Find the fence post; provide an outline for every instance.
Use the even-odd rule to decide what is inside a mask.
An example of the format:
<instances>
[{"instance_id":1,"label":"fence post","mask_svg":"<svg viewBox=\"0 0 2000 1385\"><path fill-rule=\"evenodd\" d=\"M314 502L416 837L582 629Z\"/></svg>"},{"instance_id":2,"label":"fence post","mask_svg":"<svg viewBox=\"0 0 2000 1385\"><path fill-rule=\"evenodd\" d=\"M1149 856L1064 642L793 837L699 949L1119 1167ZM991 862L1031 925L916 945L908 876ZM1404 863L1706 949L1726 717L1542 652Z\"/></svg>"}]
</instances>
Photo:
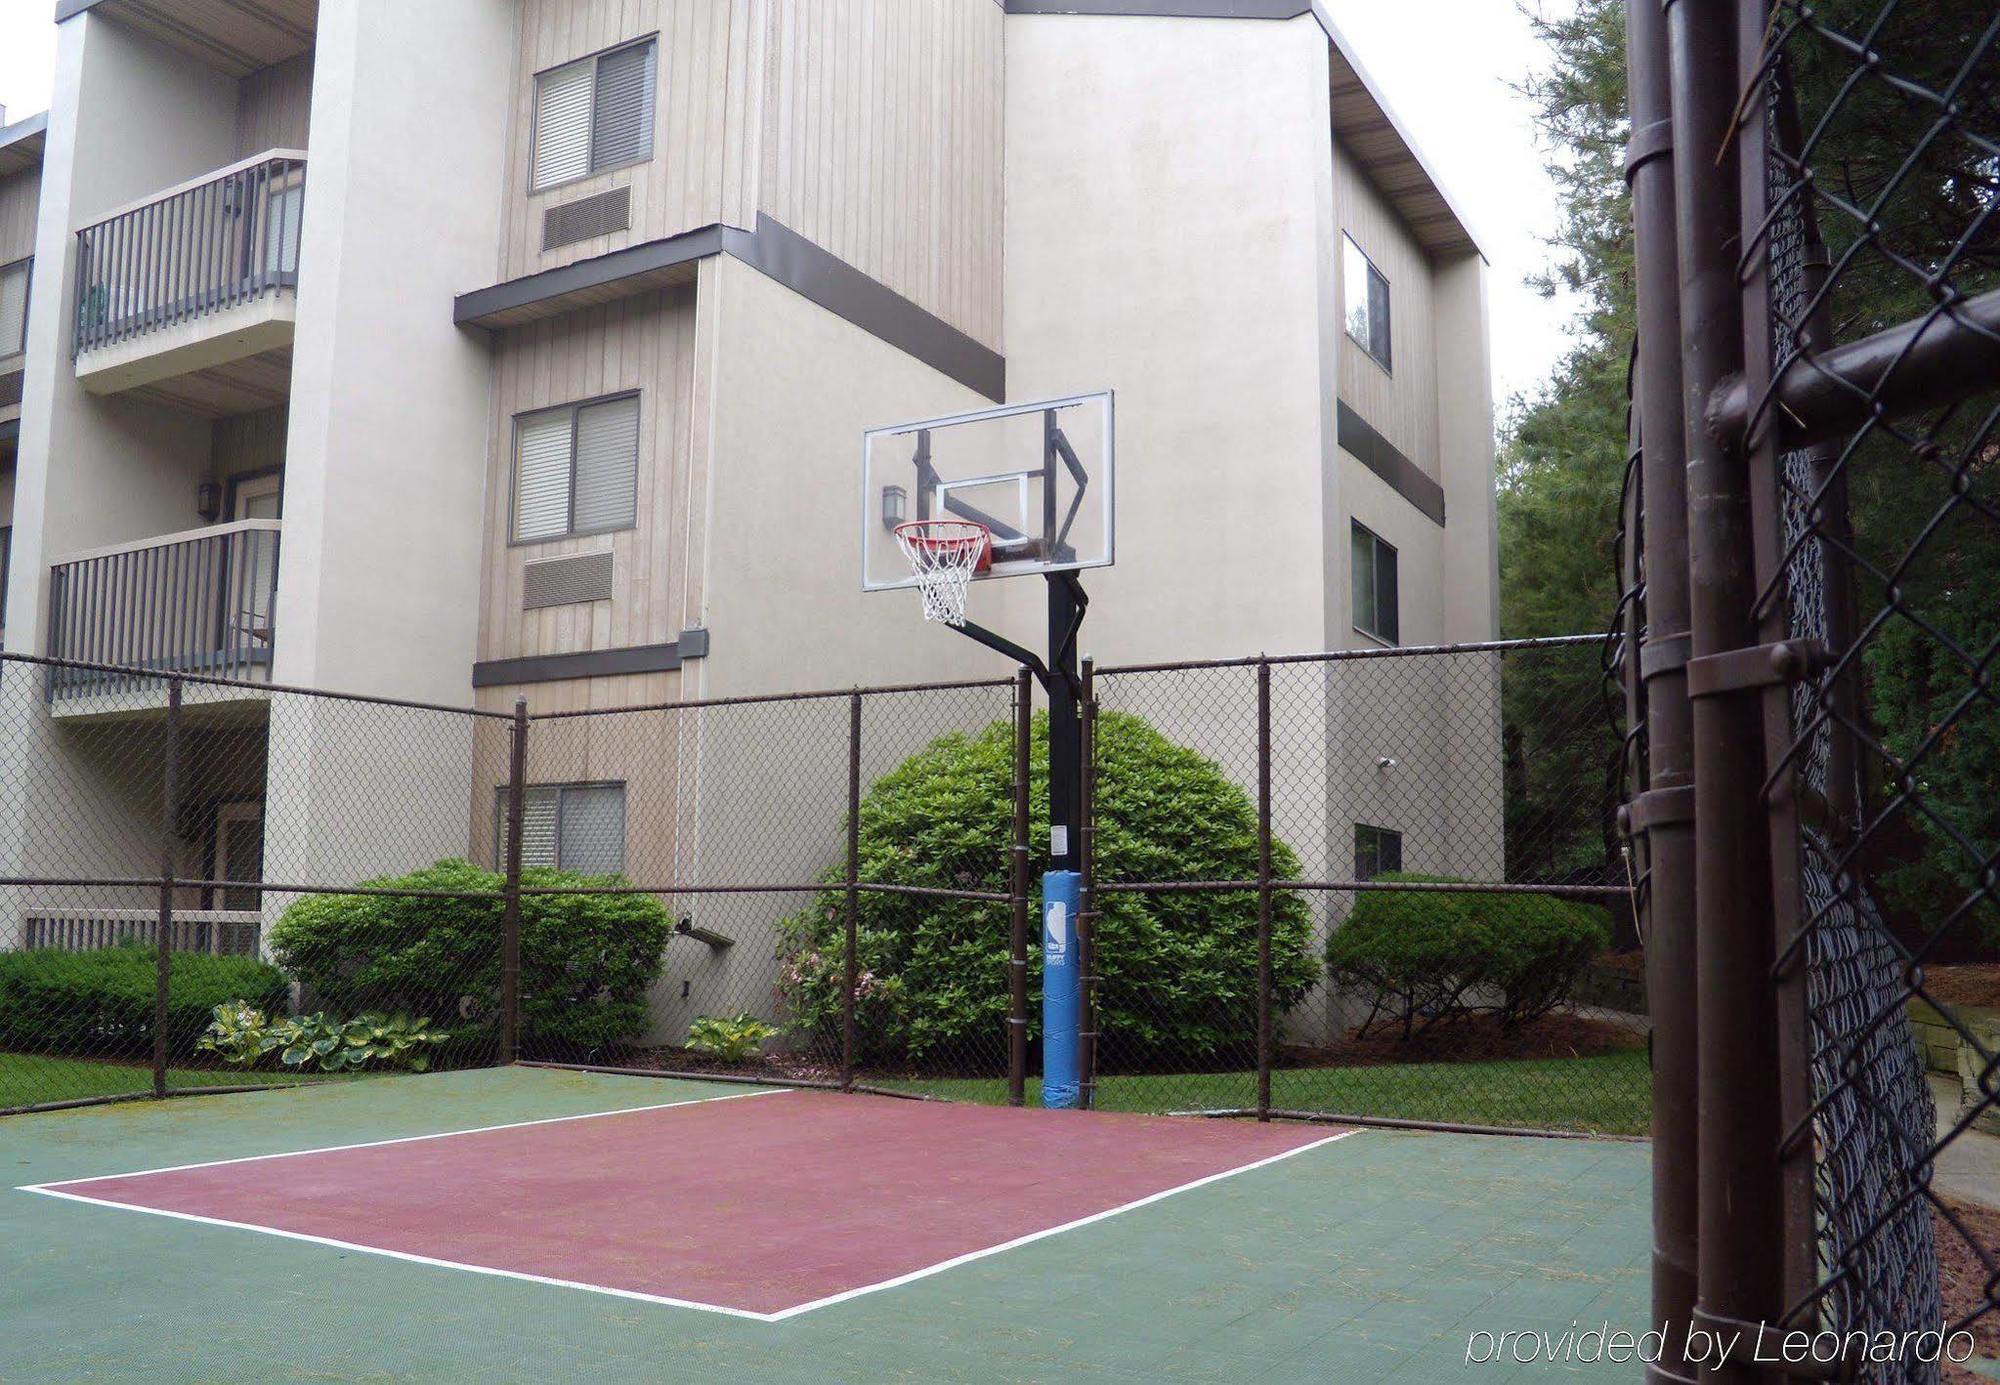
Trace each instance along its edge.
<instances>
[{"instance_id":1,"label":"fence post","mask_svg":"<svg viewBox=\"0 0 2000 1385\"><path fill-rule=\"evenodd\" d=\"M842 1001L842 1035L841 1086L843 1091L851 1090L854 1076L855 1004L858 981L859 845L860 838L862 697L858 689L849 696L848 797L844 953L844 981Z\"/></svg>"},{"instance_id":2,"label":"fence post","mask_svg":"<svg viewBox=\"0 0 2000 1385\"><path fill-rule=\"evenodd\" d=\"M1027 996L1031 774L1032 673L1021 667L1015 679L1010 893L1011 897L1009 972L1008 1060L1009 1105L1024 1106L1027 1059Z\"/></svg>"},{"instance_id":3,"label":"fence post","mask_svg":"<svg viewBox=\"0 0 2000 1385\"><path fill-rule=\"evenodd\" d=\"M1743 364L1743 307L1739 284L1742 153L1735 124L1739 84L1739 40L1758 44L1752 0L1673 0L1667 9L1674 146L1689 153L1675 162L1687 495L1690 634L1689 690L1693 731L1698 1100L1697 1320L1704 1329L1747 1333L1744 1357L1707 1368L1704 1380L1761 1379L1750 1358L1764 1343L1750 1325L1776 1322L1783 1309L1783 1179L1777 1153L1782 1136L1777 1021L1772 990L1771 863L1764 791L1764 736L1758 683L1741 675L1759 661L1727 658L1758 644L1749 461L1739 439L1724 439L1707 425L1709 400Z\"/></svg>"},{"instance_id":4,"label":"fence post","mask_svg":"<svg viewBox=\"0 0 2000 1385\"><path fill-rule=\"evenodd\" d=\"M1680 320L1672 107L1666 14L1658 4L1627 6L1628 87L1632 132L1625 165L1634 219L1637 352L1633 423L1641 453L1637 539L1647 557L1644 573L1646 629L1628 656L1627 678L1645 689L1645 790L1626 808L1626 834L1643 840L1639 903L1652 1034L1652 1323L1663 1335L1662 1370L1688 1375L1683 1350L1697 1295L1697 1011L1694 878L1692 725L1686 678L1689 636L1685 446L1681 405Z\"/></svg>"},{"instance_id":5,"label":"fence post","mask_svg":"<svg viewBox=\"0 0 2000 1385\"><path fill-rule=\"evenodd\" d=\"M178 760L182 683L177 677L169 679L163 758L162 819L160 833L160 879L157 920L155 989L153 1015L152 1087L155 1098L164 1098L168 1090L169 1025L174 887L176 872L176 822L178 814Z\"/></svg>"},{"instance_id":6,"label":"fence post","mask_svg":"<svg viewBox=\"0 0 2000 1385\"><path fill-rule=\"evenodd\" d=\"M1098 1039L1094 994L1096 982L1094 933L1098 914L1094 885L1095 815L1097 780L1095 741L1097 722L1094 660L1087 657L1081 663L1079 740L1081 768L1078 809L1078 863L1080 872L1077 941L1081 988L1078 1043L1079 1109L1093 1109L1095 1099L1095 1065Z\"/></svg>"},{"instance_id":7,"label":"fence post","mask_svg":"<svg viewBox=\"0 0 2000 1385\"><path fill-rule=\"evenodd\" d=\"M508 793L507 831L504 866L500 1003L499 1064L508 1066L516 1060L518 1043L521 912L521 883L528 718L526 697L517 697L511 728Z\"/></svg>"},{"instance_id":8,"label":"fence post","mask_svg":"<svg viewBox=\"0 0 2000 1385\"><path fill-rule=\"evenodd\" d=\"M1256 935L1257 1117L1262 1123L1270 1120L1272 1067L1272 979L1271 934L1273 897L1271 859L1271 810L1272 764L1270 688L1271 670L1269 660L1260 658L1257 667L1257 881L1258 909Z\"/></svg>"}]
</instances>

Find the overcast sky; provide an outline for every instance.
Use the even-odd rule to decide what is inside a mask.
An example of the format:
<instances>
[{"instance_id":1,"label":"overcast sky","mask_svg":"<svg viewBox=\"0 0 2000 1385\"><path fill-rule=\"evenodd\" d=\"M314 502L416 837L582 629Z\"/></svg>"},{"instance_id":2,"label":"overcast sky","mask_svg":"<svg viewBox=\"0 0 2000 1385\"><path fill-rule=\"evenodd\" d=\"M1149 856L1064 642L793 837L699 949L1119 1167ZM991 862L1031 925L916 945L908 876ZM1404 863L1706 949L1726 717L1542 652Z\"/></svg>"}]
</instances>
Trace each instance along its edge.
<instances>
[{"instance_id":1,"label":"overcast sky","mask_svg":"<svg viewBox=\"0 0 2000 1385\"><path fill-rule=\"evenodd\" d=\"M1509 397L1534 388L1566 348L1571 304L1541 300L1523 281L1546 260L1544 241L1559 221L1553 187L1543 174L1527 105L1509 89L1541 61L1540 49L1511 0L1327 0L1330 10L1368 70L1480 236L1489 254L1496 400L1504 408ZM0 0L0 99L13 119L47 108L55 47L51 0ZM1529 0L1556 11L1568 0Z\"/></svg>"}]
</instances>

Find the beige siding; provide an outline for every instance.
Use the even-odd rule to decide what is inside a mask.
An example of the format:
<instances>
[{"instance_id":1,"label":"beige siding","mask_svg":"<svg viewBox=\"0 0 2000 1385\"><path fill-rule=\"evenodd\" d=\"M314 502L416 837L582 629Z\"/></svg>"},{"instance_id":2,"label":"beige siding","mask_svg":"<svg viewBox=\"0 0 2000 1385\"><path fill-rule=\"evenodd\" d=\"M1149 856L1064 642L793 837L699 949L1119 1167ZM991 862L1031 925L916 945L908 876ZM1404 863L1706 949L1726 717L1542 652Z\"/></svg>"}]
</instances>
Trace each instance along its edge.
<instances>
[{"instance_id":1,"label":"beige siding","mask_svg":"<svg viewBox=\"0 0 2000 1385\"><path fill-rule=\"evenodd\" d=\"M689 542L690 515L699 512L699 482L690 461L701 444L694 423L696 311L691 290L646 295L518 329L498 343L487 491L487 552L478 658L485 660L570 653L668 642L698 620ZM640 399L640 457L636 527L614 533L517 545L509 543L514 417L532 410L636 389ZM521 608L525 564L534 560L598 551L613 553L613 599L527 611ZM619 704L670 695L671 675L536 684L529 692L536 711ZM511 706L514 689L483 689L481 705Z\"/></svg>"},{"instance_id":2,"label":"beige siding","mask_svg":"<svg viewBox=\"0 0 2000 1385\"><path fill-rule=\"evenodd\" d=\"M1336 144L1335 155L1335 206L1338 223L1390 282L1392 328L1392 371L1386 371L1343 334L1338 341L1340 396L1428 475L1439 477L1437 379L1433 319L1433 269L1429 258L1376 190ZM1346 302L1344 281L1339 287L1341 305ZM1336 274L1342 273L1336 245Z\"/></svg>"},{"instance_id":3,"label":"beige siding","mask_svg":"<svg viewBox=\"0 0 2000 1385\"><path fill-rule=\"evenodd\" d=\"M217 482L226 482L229 478L279 468L284 465L288 411L281 406L216 420L212 429L210 474ZM225 521L233 517L226 514L222 516Z\"/></svg>"},{"instance_id":4,"label":"beige siding","mask_svg":"<svg viewBox=\"0 0 2000 1385\"><path fill-rule=\"evenodd\" d=\"M0 180L0 264L10 263L34 254L37 212L42 174L38 168Z\"/></svg>"},{"instance_id":5,"label":"beige siding","mask_svg":"<svg viewBox=\"0 0 2000 1385\"><path fill-rule=\"evenodd\" d=\"M922 4L877 0L773 0L774 28L768 50L759 209L991 347L1001 345L1003 57L1003 14L990 0L933 0Z\"/></svg>"},{"instance_id":6,"label":"beige siding","mask_svg":"<svg viewBox=\"0 0 2000 1385\"><path fill-rule=\"evenodd\" d=\"M307 149L314 59L307 53L250 74L239 82L236 124L236 156L246 158L273 148Z\"/></svg>"},{"instance_id":7,"label":"beige siding","mask_svg":"<svg viewBox=\"0 0 2000 1385\"><path fill-rule=\"evenodd\" d=\"M526 0L522 5L508 156L500 277L513 278L720 221L746 226L754 220L746 171L754 167L755 73L761 64L757 52L767 26L766 0ZM649 162L597 174L538 193L529 190L535 73L650 34L659 35L654 156ZM545 210L622 185L632 188L630 229L544 252L540 249Z\"/></svg>"}]
</instances>

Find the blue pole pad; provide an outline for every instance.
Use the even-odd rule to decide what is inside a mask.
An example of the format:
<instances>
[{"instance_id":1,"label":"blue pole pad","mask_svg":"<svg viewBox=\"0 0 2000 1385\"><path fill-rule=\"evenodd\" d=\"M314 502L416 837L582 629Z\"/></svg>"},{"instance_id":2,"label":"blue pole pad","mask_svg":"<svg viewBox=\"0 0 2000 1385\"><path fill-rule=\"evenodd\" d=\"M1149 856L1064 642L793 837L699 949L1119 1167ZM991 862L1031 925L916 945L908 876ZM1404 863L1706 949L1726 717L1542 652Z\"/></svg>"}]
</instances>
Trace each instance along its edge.
<instances>
[{"instance_id":1,"label":"blue pole pad","mask_svg":"<svg viewBox=\"0 0 2000 1385\"><path fill-rule=\"evenodd\" d=\"M1080 1104L1078 1053L1083 981L1077 942L1077 916L1080 898L1081 875L1075 871L1056 870L1043 875L1043 1063L1042 1100L1045 1109L1073 1109Z\"/></svg>"}]
</instances>

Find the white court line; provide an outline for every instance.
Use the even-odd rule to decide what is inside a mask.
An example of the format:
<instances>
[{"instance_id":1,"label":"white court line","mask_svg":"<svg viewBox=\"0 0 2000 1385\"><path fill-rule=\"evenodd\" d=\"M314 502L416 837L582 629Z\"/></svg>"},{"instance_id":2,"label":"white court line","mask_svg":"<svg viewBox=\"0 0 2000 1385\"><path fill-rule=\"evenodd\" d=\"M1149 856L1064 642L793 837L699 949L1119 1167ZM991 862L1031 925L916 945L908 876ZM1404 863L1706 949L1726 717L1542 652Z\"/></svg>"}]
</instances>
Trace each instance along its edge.
<instances>
[{"instance_id":1,"label":"white court line","mask_svg":"<svg viewBox=\"0 0 2000 1385\"><path fill-rule=\"evenodd\" d=\"M588 1120L692 1105L778 1094L796 1089L778 1087L742 1092L523 1121L332 1146L223 1159L18 1186L16 1191L47 1192L77 1184L255 1162L283 1159L432 1140L566 1122Z\"/></svg>"},{"instance_id":2,"label":"white court line","mask_svg":"<svg viewBox=\"0 0 2000 1385\"><path fill-rule=\"evenodd\" d=\"M53 1198L201 1224L248 1231L419 1264L724 1315L764 1323L776 1323L872 1293L894 1288L1088 1225L1327 1146L1362 1131L1344 1131L1274 1155L1171 1187L1129 1202L886 1279L768 1313L432 1257L255 1224L137 1205L62 1191L63 1183L20 1186L17 1191L38 1193ZM481 1132L470 1130L298 1152L317 1153ZM773 1089L628 1109L638 1111L772 1094ZM493 1130L626 1113L608 1111L480 1128ZM157 1173L291 1156L280 1154L143 1171ZM98 1179L75 1179L65 1183L90 1183ZM138 1177L138 1173L103 1177Z\"/></svg>"}]
</instances>

